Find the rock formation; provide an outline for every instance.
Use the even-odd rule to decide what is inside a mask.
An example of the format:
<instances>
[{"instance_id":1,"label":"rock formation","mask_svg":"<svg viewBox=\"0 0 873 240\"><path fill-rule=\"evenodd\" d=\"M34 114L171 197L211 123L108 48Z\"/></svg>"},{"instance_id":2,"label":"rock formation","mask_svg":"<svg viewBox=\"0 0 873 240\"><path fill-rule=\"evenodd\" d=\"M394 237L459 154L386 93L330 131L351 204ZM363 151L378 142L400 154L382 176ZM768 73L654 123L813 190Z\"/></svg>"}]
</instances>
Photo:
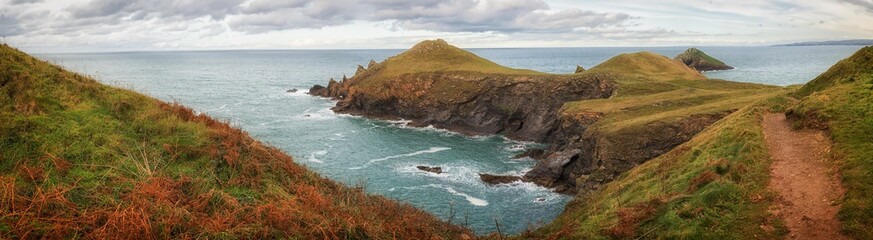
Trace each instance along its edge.
<instances>
[{"instance_id":1,"label":"rock formation","mask_svg":"<svg viewBox=\"0 0 873 240\"><path fill-rule=\"evenodd\" d=\"M486 183L494 185L495 184L505 184L523 180L523 178L519 176L499 175L486 174L480 173L479 175L481 180Z\"/></svg>"},{"instance_id":2,"label":"rock formation","mask_svg":"<svg viewBox=\"0 0 873 240\"><path fill-rule=\"evenodd\" d=\"M548 143L552 146L544 151L533 150L517 156L538 159L535 167L523 176L503 176L480 174L480 179L491 184L505 183L519 180L531 182L566 193L589 192L635 166L670 150L737 108L737 104L718 102L730 97L727 92L743 84L708 79L697 71L679 62L657 54L646 52L620 55L590 69L571 75L557 75L504 67L439 40L421 42L408 51L379 63L371 61L367 68L360 67L355 75L338 82L332 79L326 86L317 85L310 89L310 94L339 100L333 111L382 119L408 119L412 126L431 126L469 134L502 134L511 139ZM695 88L703 79L716 85L699 91ZM683 108L696 106L702 110L678 111Z\"/></svg>"},{"instance_id":3,"label":"rock formation","mask_svg":"<svg viewBox=\"0 0 873 240\"><path fill-rule=\"evenodd\" d=\"M439 174L443 173L442 168L440 167L421 166L417 166L417 169L428 172Z\"/></svg>"},{"instance_id":4,"label":"rock formation","mask_svg":"<svg viewBox=\"0 0 873 240\"><path fill-rule=\"evenodd\" d=\"M698 49L694 48L689 48L684 52L678 55L674 59L682 62L690 67L702 72L709 71L730 70L734 68L726 64L721 61L710 56Z\"/></svg>"},{"instance_id":5,"label":"rock formation","mask_svg":"<svg viewBox=\"0 0 873 240\"><path fill-rule=\"evenodd\" d=\"M310 94L339 100L333 111L384 119L409 119L413 126L432 126L470 134L502 134L514 139L544 142L552 140L558 127L558 111L565 102L583 99L605 98L611 95L615 87L606 75L553 75L531 71L506 68L450 45L441 40L422 42L406 52L360 71L355 75L340 82L331 79L326 87L317 85L310 89Z\"/></svg>"}]
</instances>

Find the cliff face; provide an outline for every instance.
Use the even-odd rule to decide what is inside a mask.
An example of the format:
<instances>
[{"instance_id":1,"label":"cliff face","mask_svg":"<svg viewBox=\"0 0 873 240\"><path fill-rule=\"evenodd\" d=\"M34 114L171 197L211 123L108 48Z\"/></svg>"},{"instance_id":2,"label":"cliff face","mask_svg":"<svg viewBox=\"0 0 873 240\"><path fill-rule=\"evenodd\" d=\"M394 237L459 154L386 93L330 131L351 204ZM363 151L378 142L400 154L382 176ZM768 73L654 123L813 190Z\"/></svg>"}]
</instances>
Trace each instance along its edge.
<instances>
[{"instance_id":1,"label":"cliff face","mask_svg":"<svg viewBox=\"0 0 873 240\"><path fill-rule=\"evenodd\" d=\"M558 111L565 102L583 99L608 98L616 87L607 75L553 75L509 69L487 73L465 70L461 67L437 71L406 72L397 74L386 75L394 63L390 59L382 64L373 63L366 69L361 67L353 77L338 82L330 81L327 87L315 86L310 90L310 94L339 100L333 111L377 118L390 119L402 118L412 121L411 125L436 127L475 135L490 134L503 134L510 138L529 141L549 142L554 140L559 128ZM429 55L446 55L445 51L463 51L438 41L421 43L408 52L394 58L403 58L424 48L443 48L438 51L431 51ZM467 58L449 58L459 62L473 62L481 59L474 56ZM415 69L420 69L424 66L410 66Z\"/></svg>"},{"instance_id":2,"label":"cliff face","mask_svg":"<svg viewBox=\"0 0 873 240\"><path fill-rule=\"evenodd\" d=\"M533 169L520 179L567 193L585 192L607 182L636 165L670 150L738 107L734 104L711 104L737 95L729 95L719 90L693 90L709 81L703 75L680 62L649 52L623 54L591 69L568 75L555 75L503 67L439 40L422 42L406 52L380 63L372 61L367 68L360 66L354 76L340 81L331 80L326 87L317 85L310 89L310 94L339 100L333 111L384 119L408 119L415 126L432 126L469 134L503 134L510 138L552 144ZM715 88L746 88L748 84L735 84L723 81L711 81ZM701 108L686 112L682 108Z\"/></svg>"},{"instance_id":3,"label":"cliff face","mask_svg":"<svg viewBox=\"0 0 873 240\"><path fill-rule=\"evenodd\" d=\"M676 56L675 59L682 62L687 65L697 70L702 72L709 71L730 70L734 68L726 64L721 61L710 56L696 48L690 48L682 53Z\"/></svg>"},{"instance_id":4,"label":"cliff face","mask_svg":"<svg viewBox=\"0 0 873 240\"><path fill-rule=\"evenodd\" d=\"M539 185L555 188L559 192L587 194L597 189L602 185L611 181L619 175L644 162L660 155L687 141L704 129L730 113L730 111L692 115L675 122L665 122L657 121L644 124L639 127L622 129L616 132L610 132L589 128L595 123L590 123L591 119L562 119L563 124L571 126L561 131L567 133L579 133L554 146L549 150L550 154L543 160L539 161L532 170L525 174L524 178Z\"/></svg>"}]
</instances>

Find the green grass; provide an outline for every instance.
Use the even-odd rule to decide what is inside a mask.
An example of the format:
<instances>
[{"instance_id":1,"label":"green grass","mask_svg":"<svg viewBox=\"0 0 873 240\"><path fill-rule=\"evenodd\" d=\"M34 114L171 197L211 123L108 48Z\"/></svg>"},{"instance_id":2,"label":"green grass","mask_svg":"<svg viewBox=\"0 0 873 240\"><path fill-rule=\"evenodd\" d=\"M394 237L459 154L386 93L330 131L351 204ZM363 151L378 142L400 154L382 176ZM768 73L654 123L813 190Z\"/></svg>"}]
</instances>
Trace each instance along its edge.
<instances>
[{"instance_id":1,"label":"green grass","mask_svg":"<svg viewBox=\"0 0 873 240\"><path fill-rule=\"evenodd\" d=\"M622 129L638 127L656 121L671 122L683 119L695 114L706 114L737 110L760 100L788 91L784 88L758 84L733 82L729 81L704 79L676 80L667 80L657 75L652 79L640 74L640 78L628 81L626 76L618 79L619 86L618 93L610 99L598 99L569 102L564 105L561 113L571 116L579 113L594 112L603 114L603 118L591 127L606 132L617 132Z\"/></svg>"},{"instance_id":2,"label":"green grass","mask_svg":"<svg viewBox=\"0 0 873 240\"><path fill-rule=\"evenodd\" d=\"M798 90L794 95L801 98L801 102L789 110L789 117L801 126L824 127L828 129L833 141L833 157L841 162L842 180L846 193L839 215L845 231L856 238L861 239L873 238L873 203L873 143L873 47L865 47L849 58L841 61L827 71Z\"/></svg>"},{"instance_id":3,"label":"green grass","mask_svg":"<svg viewBox=\"0 0 873 240\"><path fill-rule=\"evenodd\" d=\"M582 73L584 74L603 73L621 74L630 81L641 79L647 82L652 82L678 80L687 80L706 79L706 77L693 69L680 62L670 59L665 56L650 52L639 52L635 53L627 53L618 55Z\"/></svg>"},{"instance_id":4,"label":"green grass","mask_svg":"<svg viewBox=\"0 0 873 240\"><path fill-rule=\"evenodd\" d=\"M0 48L0 236L15 238L329 238L456 238L461 234L471 234L468 230L447 224L418 209L380 197L366 195L358 188L348 188L323 178L299 165L289 156L248 136L245 132L176 104L169 104L131 91L106 86L88 77L66 71L2 44Z\"/></svg>"},{"instance_id":5,"label":"green grass","mask_svg":"<svg viewBox=\"0 0 873 240\"><path fill-rule=\"evenodd\" d=\"M553 223L523 236L537 238L552 237L574 239L603 239L607 238L648 239L716 239L777 238L785 232L779 221L773 219L766 211L773 197L766 190L769 174L769 157L760 125L762 112L786 108L792 101L784 96L776 96L742 109L711 126L687 142L667 153L643 164L626 173L588 197L575 199Z\"/></svg>"},{"instance_id":6,"label":"green grass","mask_svg":"<svg viewBox=\"0 0 873 240\"><path fill-rule=\"evenodd\" d=\"M690 48L682 53L676 56L675 59L682 61L694 62L699 59L700 60L708 65L715 66L727 66L725 63L695 48Z\"/></svg>"}]
</instances>

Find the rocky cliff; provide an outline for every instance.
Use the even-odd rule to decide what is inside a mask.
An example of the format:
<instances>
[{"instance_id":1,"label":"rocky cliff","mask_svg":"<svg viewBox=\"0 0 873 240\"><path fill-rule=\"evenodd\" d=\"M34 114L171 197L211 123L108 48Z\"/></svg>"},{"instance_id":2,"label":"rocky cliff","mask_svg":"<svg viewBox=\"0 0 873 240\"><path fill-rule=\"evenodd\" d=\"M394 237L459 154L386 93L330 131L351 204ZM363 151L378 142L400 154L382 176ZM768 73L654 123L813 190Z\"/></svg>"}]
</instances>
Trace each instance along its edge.
<instances>
[{"instance_id":1,"label":"rocky cliff","mask_svg":"<svg viewBox=\"0 0 873 240\"><path fill-rule=\"evenodd\" d=\"M710 56L698 49L694 48L689 48L684 52L676 56L675 59L682 62L687 65L697 70L702 72L709 71L730 70L734 68L713 57Z\"/></svg>"},{"instance_id":2,"label":"rocky cliff","mask_svg":"<svg viewBox=\"0 0 873 240\"><path fill-rule=\"evenodd\" d=\"M450 45L441 40L421 42L407 52L389 59L382 63L371 62L368 68L361 66L355 75L339 82L331 80L327 87L317 85L310 89L310 94L339 100L333 111L384 119L410 119L413 126L432 126L475 135L494 134L503 134L510 138L529 141L548 142L554 140L559 127L558 112L565 102L583 99L608 98L616 87L607 75L553 75L524 70L509 69L498 65ZM451 65L441 65L446 61Z\"/></svg>"},{"instance_id":3,"label":"rocky cliff","mask_svg":"<svg viewBox=\"0 0 873 240\"><path fill-rule=\"evenodd\" d=\"M331 80L326 87L317 85L310 89L310 94L339 100L333 111L384 119L408 119L415 126L432 126L470 134L503 134L510 138L551 144L541 156L533 170L522 176L498 176L486 174L484 179L521 179L567 193L593 189L636 165L661 154L686 141L703 129L729 113L745 101L723 101L745 95L727 93L731 91L761 91L755 85L705 79L702 74L679 62L657 54L646 52L620 55L588 70L566 75L547 74L533 71L507 68L450 45L441 40L422 42L408 51L379 63L371 61L368 67L359 66L355 75L340 81Z\"/></svg>"}]
</instances>

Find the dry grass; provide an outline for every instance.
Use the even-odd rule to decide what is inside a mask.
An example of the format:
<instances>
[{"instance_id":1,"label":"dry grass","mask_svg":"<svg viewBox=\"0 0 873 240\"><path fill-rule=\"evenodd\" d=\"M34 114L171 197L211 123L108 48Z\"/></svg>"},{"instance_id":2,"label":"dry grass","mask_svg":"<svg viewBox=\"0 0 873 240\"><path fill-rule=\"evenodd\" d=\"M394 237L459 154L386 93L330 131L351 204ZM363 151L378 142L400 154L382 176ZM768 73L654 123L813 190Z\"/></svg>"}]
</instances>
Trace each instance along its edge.
<instances>
[{"instance_id":1,"label":"dry grass","mask_svg":"<svg viewBox=\"0 0 873 240\"><path fill-rule=\"evenodd\" d=\"M0 52L0 124L0 236L11 238L119 238L124 239L213 238L384 239L452 239L473 234L468 230L451 225L415 208L330 181L295 163L293 159L276 148L262 144L241 130L175 103L165 103L130 91L108 87L88 78L35 59L7 46L1 46Z\"/></svg>"}]
</instances>

